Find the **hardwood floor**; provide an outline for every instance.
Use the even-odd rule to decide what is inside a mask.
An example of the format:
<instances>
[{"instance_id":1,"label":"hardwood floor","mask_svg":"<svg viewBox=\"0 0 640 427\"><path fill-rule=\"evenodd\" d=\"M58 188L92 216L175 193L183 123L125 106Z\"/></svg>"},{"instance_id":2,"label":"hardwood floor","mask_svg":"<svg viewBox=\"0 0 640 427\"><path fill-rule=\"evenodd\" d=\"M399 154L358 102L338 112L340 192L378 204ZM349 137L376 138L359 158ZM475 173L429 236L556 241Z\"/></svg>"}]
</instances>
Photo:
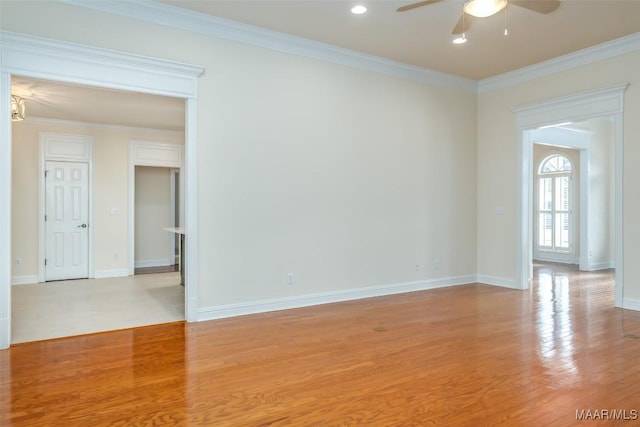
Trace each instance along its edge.
<instances>
[{"instance_id":1,"label":"hardwood floor","mask_svg":"<svg viewBox=\"0 0 640 427\"><path fill-rule=\"evenodd\" d=\"M570 269L537 265L535 285L527 292L476 284L193 324L178 323L18 345L0 353L0 425L5 426L188 426L458 426L502 425L507 426L585 425L576 419L576 410L591 415L590 425L637 425L640 406L640 338L640 313L614 308L611 272L579 273ZM608 422L614 409L615 416L629 419Z\"/></svg>"}]
</instances>

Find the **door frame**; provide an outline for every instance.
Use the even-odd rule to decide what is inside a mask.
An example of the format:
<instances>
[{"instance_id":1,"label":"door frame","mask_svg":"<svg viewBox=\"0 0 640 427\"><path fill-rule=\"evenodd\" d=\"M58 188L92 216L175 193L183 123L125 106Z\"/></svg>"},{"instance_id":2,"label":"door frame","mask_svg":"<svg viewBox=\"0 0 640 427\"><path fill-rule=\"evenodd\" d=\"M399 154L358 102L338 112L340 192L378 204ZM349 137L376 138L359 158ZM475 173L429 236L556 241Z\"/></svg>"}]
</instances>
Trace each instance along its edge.
<instances>
[{"instance_id":1,"label":"door frame","mask_svg":"<svg viewBox=\"0 0 640 427\"><path fill-rule=\"evenodd\" d=\"M589 216L588 211L590 192L589 172L590 154L591 156L590 147L592 136L592 132L580 130L555 127L545 127L541 128L530 130L530 137L535 144L571 149L579 151L579 166L580 171L579 180L579 189L576 189L574 183L574 191L579 192L580 198L579 206L577 207L580 225L577 231L574 226L574 232L579 235L578 261L580 270L584 271L591 270L590 262L588 257L589 239L588 226ZM535 168L538 165L533 165L533 155L532 158L532 183L536 176ZM533 203L534 208L538 203ZM574 202L574 210L577 209ZM532 197L536 197L535 192Z\"/></svg>"},{"instance_id":2,"label":"door frame","mask_svg":"<svg viewBox=\"0 0 640 427\"><path fill-rule=\"evenodd\" d=\"M624 92L629 84L623 83L607 87L516 107L513 110L517 117L518 162L517 166L520 170L518 177L518 185L520 196L518 200L518 227L516 235L516 277L518 289L528 289L532 276L532 237L533 191L532 187L534 130L546 126L551 126L567 122L582 121L592 118L610 116L614 117L615 141L615 285L615 307L623 307L624 282L623 205L623 142Z\"/></svg>"},{"instance_id":3,"label":"door frame","mask_svg":"<svg viewBox=\"0 0 640 427\"><path fill-rule=\"evenodd\" d=\"M185 228L186 232L185 251L188 261L185 271L185 317L188 322L197 321L198 297L198 218L197 167L198 163L197 110L198 78L204 71L203 67L185 64L24 34L0 31L0 134L0 235L7 236L0 240L0 349L9 348L11 341L11 311L12 223L11 218L12 202L12 125L10 117L11 80L14 75L121 90L167 96L183 99L185 103Z\"/></svg>"},{"instance_id":4,"label":"door frame","mask_svg":"<svg viewBox=\"0 0 640 427\"><path fill-rule=\"evenodd\" d=\"M135 275L135 166L142 166L169 168L172 178L170 181L171 186L170 191L172 199L171 203L172 207L171 217L174 218L175 207L173 206L174 192L173 188L174 182L174 170L178 170L181 177L184 172L184 146L180 144L167 143L148 140L131 140L129 144L129 169L128 192L129 196L128 225L129 230L128 235L129 261L128 263L129 275ZM171 260L175 260L175 234L167 232L168 236L167 239L172 242L171 247L172 251L171 256ZM184 187L181 179L180 185L182 190L181 193L184 193ZM180 209L182 212L182 197L181 197Z\"/></svg>"},{"instance_id":5,"label":"door frame","mask_svg":"<svg viewBox=\"0 0 640 427\"><path fill-rule=\"evenodd\" d=\"M92 136L51 132L39 132L39 158L40 166L39 171L40 175L39 184L39 232L38 257L39 263L38 282L45 282L46 278L44 261L46 256L46 225L44 220L46 212L46 193L45 170L47 161L64 161L88 164L88 240L88 278L95 277L94 270L94 162L94 140Z\"/></svg>"}]
</instances>

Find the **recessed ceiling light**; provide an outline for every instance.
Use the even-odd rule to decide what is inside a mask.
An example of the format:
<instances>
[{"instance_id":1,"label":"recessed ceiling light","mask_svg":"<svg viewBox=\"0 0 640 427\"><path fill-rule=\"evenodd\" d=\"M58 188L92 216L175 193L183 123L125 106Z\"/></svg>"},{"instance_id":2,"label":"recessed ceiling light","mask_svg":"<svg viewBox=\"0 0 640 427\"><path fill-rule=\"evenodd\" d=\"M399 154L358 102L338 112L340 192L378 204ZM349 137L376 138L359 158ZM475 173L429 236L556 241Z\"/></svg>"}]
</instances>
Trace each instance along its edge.
<instances>
[{"instance_id":1,"label":"recessed ceiling light","mask_svg":"<svg viewBox=\"0 0 640 427\"><path fill-rule=\"evenodd\" d=\"M453 42L455 44L463 44L467 42L468 40L465 33L462 34L462 35L454 39Z\"/></svg>"},{"instance_id":2,"label":"recessed ceiling light","mask_svg":"<svg viewBox=\"0 0 640 427\"><path fill-rule=\"evenodd\" d=\"M351 9L351 13L358 15L359 15L363 14L367 12L367 8L363 5L356 5Z\"/></svg>"}]
</instances>

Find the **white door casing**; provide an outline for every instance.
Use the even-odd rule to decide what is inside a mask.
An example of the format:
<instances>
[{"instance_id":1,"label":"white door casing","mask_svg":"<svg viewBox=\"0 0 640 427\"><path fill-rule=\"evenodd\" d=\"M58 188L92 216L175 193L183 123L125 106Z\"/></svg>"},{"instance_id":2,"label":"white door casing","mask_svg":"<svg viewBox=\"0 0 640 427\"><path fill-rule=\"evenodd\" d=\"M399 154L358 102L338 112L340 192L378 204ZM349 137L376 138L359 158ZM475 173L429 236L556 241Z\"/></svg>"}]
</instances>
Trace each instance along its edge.
<instances>
[{"instance_id":1,"label":"white door casing","mask_svg":"<svg viewBox=\"0 0 640 427\"><path fill-rule=\"evenodd\" d=\"M83 163L47 161L45 172L45 281L85 278L89 277L88 255L89 251L88 239L89 215L89 190L88 163Z\"/></svg>"},{"instance_id":2,"label":"white door casing","mask_svg":"<svg viewBox=\"0 0 640 427\"><path fill-rule=\"evenodd\" d=\"M93 137L85 135L50 132L40 132L40 165L41 177L39 193L39 225L40 229L39 238L39 282L77 278L94 278L93 245L94 230L93 226ZM54 261L55 251L51 245L56 245L54 235L47 235L50 221L47 215L56 214L56 206L49 207L48 185L55 180L51 172L47 173L48 167L55 164L59 166L84 164L87 169L84 177L86 182L86 193L82 193L86 199L86 220L75 225L87 224L87 227L81 227L83 235L86 235L86 252L83 248L86 264L86 273L80 273L80 267L75 268L77 276L64 277L69 274L63 272L62 267L57 268L50 268L52 262L60 263L60 260ZM85 240L82 240L81 246L85 247ZM64 245L59 239L57 245ZM82 235L78 235L74 238L78 239ZM69 230L72 224L68 224ZM65 245L71 245L70 241ZM67 203L68 207L72 206Z\"/></svg>"},{"instance_id":3,"label":"white door casing","mask_svg":"<svg viewBox=\"0 0 640 427\"><path fill-rule=\"evenodd\" d=\"M129 146L129 213L128 211L129 221L128 245L129 249L129 275L135 274L135 166L163 167L177 170L180 177L183 177L184 159L184 146L179 144L167 143L145 140L131 140ZM174 246L173 242L175 237L172 233L167 233L169 251L173 259ZM180 180L180 204L179 211L183 211L183 194L185 193L183 185L184 180ZM180 221L182 226L184 220L182 215L180 215ZM174 178L172 172L172 183ZM172 201L174 196L172 191ZM175 212L174 208L171 212Z\"/></svg>"},{"instance_id":4,"label":"white door casing","mask_svg":"<svg viewBox=\"0 0 640 427\"><path fill-rule=\"evenodd\" d=\"M532 161L535 130L543 127L560 123L586 120L594 117L613 116L615 131L615 168L615 284L615 307L634 306L624 300L624 282L623 207L623 141L624 93L629 84L623 83L617 85L534 103L514 108L513 111L516 115L518 128L518 163L519 167L518 182L519 191L518 210L518 227L516 247L517 251L517 286L522 289L528 289L532 273L532 216L533 212L532 187L533 172Z\"/></svg>"},{"instance_id":5,"label":"white door casing","mask_svg":"<svg viewBox=\"0 0 640 427\"><path fill-rule=\"evenodd\" d=\"M10 112L10 95L11 75L15 75L167 96L177 97L185 100L185 133L184 214L184 224L188 238L185 243L185 251L189 260L185 273L185 315L188 322L196 321L198 316L198 251L197 142L197 111L198 77L205 71L202 67L71 43L28 35L0 31L0 47L2 59L0 64L0 145L0 233L7 238L0 240L0 349L8 348L11 341L11 196L12 142Z\"/></svg>"}]
</instances>

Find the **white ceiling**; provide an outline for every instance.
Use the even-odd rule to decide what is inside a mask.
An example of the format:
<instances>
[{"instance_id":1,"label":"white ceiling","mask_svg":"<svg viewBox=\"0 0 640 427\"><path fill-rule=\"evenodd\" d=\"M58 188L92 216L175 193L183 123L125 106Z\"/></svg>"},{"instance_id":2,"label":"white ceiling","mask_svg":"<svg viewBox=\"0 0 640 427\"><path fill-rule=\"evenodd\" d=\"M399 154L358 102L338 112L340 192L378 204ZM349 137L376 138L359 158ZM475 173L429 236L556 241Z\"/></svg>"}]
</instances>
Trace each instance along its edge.
<instances>
[{"instance_id":1,"label":"white ceiling","mask_svg":"<svg viewBox=\"0 0 640 427\"><path fill-rule=\"evenodd\" d=\"M48 81L18 76L13 76L11 93L25 98L27 118L41 118L101 124L148 128L172 131L183 131L185 115L184 100L175 98L106 89Z\"/></svg>"},{"instance_id":2,"label":"white ceiling","mask_svg":"<svg viewBox=\"0 0 640 427\"><path fill-rule=\"evenodd\" d=\"M159 0L167 7L178 7L318 41L470 79L477 80L497 75L631 34L640 32L640 0L563 0L559 8L550 14L544 15L511 5L506 8L509 37L504 37L505 16L503 12L488 18L476 19L467 34L469 41L466 45L453 45L451 32L461 14L463 0L445 0L431 5L400 13L395 10L414 1L364 0ZM80 86L19 77L12 80L12 92L27 99L27 116L180 131L184 130L184 101L176 99ZM365 15L355 16L348 11L356 3L365 4L369 10Z\"/></svg>"}]
</instances>

